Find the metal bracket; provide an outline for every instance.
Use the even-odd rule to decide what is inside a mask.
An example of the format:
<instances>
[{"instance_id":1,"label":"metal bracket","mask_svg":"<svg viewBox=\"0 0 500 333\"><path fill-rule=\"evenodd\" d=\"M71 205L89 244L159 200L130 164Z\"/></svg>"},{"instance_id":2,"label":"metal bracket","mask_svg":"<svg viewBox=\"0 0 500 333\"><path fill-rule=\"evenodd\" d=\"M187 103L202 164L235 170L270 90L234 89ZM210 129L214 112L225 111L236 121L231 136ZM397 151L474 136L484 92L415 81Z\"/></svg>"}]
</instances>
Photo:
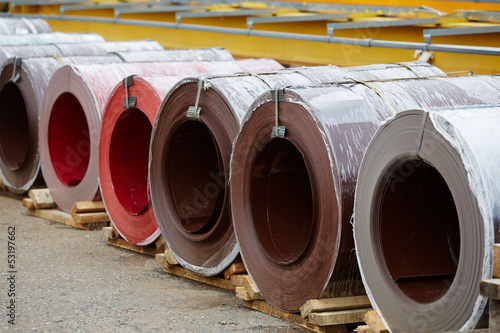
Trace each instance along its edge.
<instances>
[{"instance_id":1,"label":"metal bracket","mask_svg":"<svg viewBox=\"0 0 500 333\"><path fill-rule=\"evenodd\" d=\"M286 133L286 126L278 126L277 130L276 131L276 126L273 126L272 132L271 134L271 138L284 138Z\"/></svg>"},{"instance_id":2,"label":"metal bracket","mask_svg":"<svg viewBox=\"0 0 500 333\"><path fill-rule=\"evenodd\" d=\"M188 118L198 119L197 120L200 118L200 114L201 110L199 107L190 106L188 109L186 116Z\"/></svg>"},{"instance_id":3,"label":"metal bracket","mask_svg":"<svg viewBox=\"0 0 500 333\"><path fill-rule=\"evenodd\" d=\"M272 130L271 137L272 138L284 138L284 137L286 133L286 127L284 126L279 126L279 102L283 102L284 100L284 89L286 88L277 88L272 90L271 91L271 101L276 103L275 104L275 127L274 125Z\"/></svg>"},{"instance_id":4,"label":"metal bracket","mask_svg":"<svg viewBox=\"0 0 500 333\"><path fill-rule=\"evenodd\" d=\"M123 79L123 85L125 89L125 96L124 100L123 107L127 110L136 106L137 101L137 97L129 97L129 93L128 88L134 84L134 75L131 75Z\"/></svg>"},{"instance_id":5,"label":"metal bracket","mask_svg":"<svg viewBox=\"0 0 500 333\"><path fill-rule=\"evenodd\" d=\"M17 67L20 67L21 65L21 58L15 57L14 56L13 63L13 69L12 73L11 80L13 83L17 83L21 77L19 73L15 72L17 71Z\"/></svg>"}]
</instances>

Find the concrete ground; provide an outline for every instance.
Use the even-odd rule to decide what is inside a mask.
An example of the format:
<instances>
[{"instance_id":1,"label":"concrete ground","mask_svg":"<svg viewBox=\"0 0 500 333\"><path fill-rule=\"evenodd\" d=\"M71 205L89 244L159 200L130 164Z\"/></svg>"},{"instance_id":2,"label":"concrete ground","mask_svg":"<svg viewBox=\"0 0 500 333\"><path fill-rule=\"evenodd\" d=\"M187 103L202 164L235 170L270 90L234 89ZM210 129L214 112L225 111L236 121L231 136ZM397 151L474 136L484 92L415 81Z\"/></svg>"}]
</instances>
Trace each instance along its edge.
<instances>
[{"instance_id":1,"label":"concrete ground","mask_svg":"<svg viewBox=\"0 0 500 333\"><path fill-rule=\"evenodd\" d=\"M259 312L245 308L240 300L231 292L167 274L155 263L153 258L107 245L101 231L85 231L27 215L19 200L0 196L0 270L1 274L0 293L1 307L0 332L215 332L226 331L249 332L307 332L307 330ZM9 248L9 230L14 244Z\"/></svg>"}]
</instances>

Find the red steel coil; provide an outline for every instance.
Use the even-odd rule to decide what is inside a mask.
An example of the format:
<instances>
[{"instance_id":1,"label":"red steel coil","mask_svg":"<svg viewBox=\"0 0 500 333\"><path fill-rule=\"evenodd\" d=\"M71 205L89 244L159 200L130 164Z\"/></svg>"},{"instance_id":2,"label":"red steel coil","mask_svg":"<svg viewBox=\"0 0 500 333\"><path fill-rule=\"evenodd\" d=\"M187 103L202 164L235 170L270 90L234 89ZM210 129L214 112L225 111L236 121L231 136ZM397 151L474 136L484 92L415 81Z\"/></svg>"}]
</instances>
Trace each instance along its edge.
<instances>
[{"instance_id":1,"label":"red steel coil","mask_svg":"<svg viewBox=\"0 0 500 333\"><path fill-rule=\"evenodd\" d=\"M259 290L267 301L284 310L295 312L308 299L354 295L364 291L357 265L351 221L358 170L366 147L381 122L393 113L415 108L472 105L500 102L500 89L491 77L459 77L455 78L427 78L374 82L363 82L319 87L285 88L283 102L273 102L269 91L257 99L247 115L234 145L231 172L231 201L235 229L245 266ZM437 310L441 301L432 288L437 285L426 285L425 278L414 281L413 286L421 285L415 289L411 309ZM446 253L430 253L425 250L426 242L419 249L426 255L431 267L429 275L447 262ZM279 125L287 127L284 138L271 138L271 131L276 122L276 105ZM396 260L399 254L396 247L388 247L387 258ZM386 232L392 241L399 236L399 227ZM439 287L442 292L451 281L443 278ZM363 228L364 237L373 232L373 228ZM396 308L395 295L386 299ZM421 212L436 207L416 206ZM431 226L427 235L430 241L433 230ZM358 255L361 259L371 248ZM469 286L476 291L477 284ZM368 200L359 203L366 206ZM426 331L423 323L420 329ZM401 131L411 130L403 127Z\"/></svg>"},{"instance_id":2,"label":"red steel coil","mask_svg":"<svg viewBox=\"0 0 500 333\"><path fill-rule=\"evenodd\" d=\"M29 34L48 33L52 32L52 30L46 21L42 19L36 18L16 18L4 17L0 19L0 34L5 35L18 35Z\"/></svg>"},{"instance_id":3,"label":"red steel coil","mask_svg":"<svg viewBox=\"0 0 500 333\"><path fill-rule=\"evenodd\" d=\"M100 35L92 33L60 33L57 32L53 33L47 33L24 35L4 35L0 36L0 46L15 45L42 45L56 43L76 43L99 42L104 42L105 40Z\"/></svg>"},{"instance_id":4,"label":"red steel coil","mask_svg":"<svg viewBox=\"0 0 500 333\"><path fill-rule=\"evenodd\" d=\"M232 227L229 206L229 190L227 184L229 177L229 163L233 140L238 132L241 121L253 101L263 92L277 86L323 84L327 82L361 80L376 78L412 77L444 74L436 67L420 63L402 64L380 65L343 69L332 66L292 69L269 73L193 78L184 79L171 92L162 104L155 123L151 144L151 154L156 157L150 162L150 182L153 206L159 227L166 242L179 262L186 268L203 275L216 275L226 268L238 255L238 246ZM186 117L187 109L197 104L200 109L199 119Z\"/></svg>"},{"instance_id":5,"label":"red steel coil","mask_svg":"<svg viewBox=\"0 0 500 333\"><path fill-rule=\"evenodd\" d=\"M39 125L39 137L40 151L43 175L54 200L62 210L69 211L76 201L83 201L92 200L99 197L97 159L100 122L106 101L115 86L125 77L132 75L152 76L157 75L184 75L189 74L188 67L193 73L200 72L215 72L218 67L210 62L197 62L191 65L187 62L158 62L156 63L130 63L83 66L67 66L59 70L52 76L44 98ZM234 62L234 72L254 66L257 70L273 69L279 66L275 61L266 59L259 60L243 60ZM73 112L66 112L69 108Z\"/></svg>"}]
</instances>

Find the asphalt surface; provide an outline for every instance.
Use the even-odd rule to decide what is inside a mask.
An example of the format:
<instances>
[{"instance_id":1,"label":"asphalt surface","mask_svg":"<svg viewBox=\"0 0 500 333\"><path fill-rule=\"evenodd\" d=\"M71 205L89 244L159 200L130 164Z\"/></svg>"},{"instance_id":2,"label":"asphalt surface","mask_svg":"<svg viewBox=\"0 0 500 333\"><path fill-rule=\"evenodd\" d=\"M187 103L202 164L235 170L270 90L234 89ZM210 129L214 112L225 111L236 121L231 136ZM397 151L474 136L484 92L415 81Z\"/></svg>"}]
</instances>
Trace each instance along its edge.
<instances>
[{"instance_id":1,"label":"asphalt surface","mask_svg":"<svg viewBox=\"0 0 500 333\"><path fill-rule=\"evenodd\" d=\"M20 201L0 195L0 270L2 278L0 296L1 303L0 332L219 332L223 331L246 332L309 332L304 329L267 315L244 307L241 300L235 297L234 293L164 273L161 267L157 266L152 257L121 249L108 245L101 231L85 231L35 217L28 216Z\"/></svg>"}]
</instances>

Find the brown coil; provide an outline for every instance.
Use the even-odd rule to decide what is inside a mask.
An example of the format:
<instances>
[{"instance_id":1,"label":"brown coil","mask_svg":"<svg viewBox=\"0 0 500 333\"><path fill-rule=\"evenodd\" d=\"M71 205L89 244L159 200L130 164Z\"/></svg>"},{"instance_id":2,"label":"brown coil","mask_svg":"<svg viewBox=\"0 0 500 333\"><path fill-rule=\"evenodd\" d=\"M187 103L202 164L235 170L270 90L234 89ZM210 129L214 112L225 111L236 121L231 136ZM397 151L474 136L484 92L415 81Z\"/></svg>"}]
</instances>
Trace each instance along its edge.
<instances>
[{"instance_id":1,"label":"brown coil","mask_svg":"<svg viewBox=\"0 0 500 333\"><path fill-rule=\"evenodd\" d=\"M203 275L216 275L226 268L239 253L232 226L229 205L229 163L233 140L238 132L241 121L253 101L262 93L278 86L322 84L329 82L364 80L374 78L412 77L445 74L437 68L424 63L377 65L344 69L333 66L291 69L270 73L248 74L192 78L181 81L164 100L156 119L151 144L151 153L154 157L150 163L150 181L153 205L158 224L167 243L179 262L186 268ZM199 119L186 117L188 109L197 106L201 109ZM199 93L198 105L196 102Z\"/></svg>"},{"instance_id":2,"label":"brown coil","mask_svg":"<svg viewBox=\"0 0 500 333\"><path fill-rule=\"evenodd\" d=\"M351 222L356 181L363 153L380 123L394 113L414 108L471 105L500 102L499 88L491 77L459 77L455 78L428 78L374 82L360 82L337 85L285 89L283 101L277 104L271 100L271 93L267 92L257 99L247 115L234 145L231 170L231 201L234 225L245 265L259 290L268 302L284 310L296 312L307 299L355 295L364 291L357 264ZM287 129L284 138L270 138L276 122Z\"/></svg>"}]
</instances>

